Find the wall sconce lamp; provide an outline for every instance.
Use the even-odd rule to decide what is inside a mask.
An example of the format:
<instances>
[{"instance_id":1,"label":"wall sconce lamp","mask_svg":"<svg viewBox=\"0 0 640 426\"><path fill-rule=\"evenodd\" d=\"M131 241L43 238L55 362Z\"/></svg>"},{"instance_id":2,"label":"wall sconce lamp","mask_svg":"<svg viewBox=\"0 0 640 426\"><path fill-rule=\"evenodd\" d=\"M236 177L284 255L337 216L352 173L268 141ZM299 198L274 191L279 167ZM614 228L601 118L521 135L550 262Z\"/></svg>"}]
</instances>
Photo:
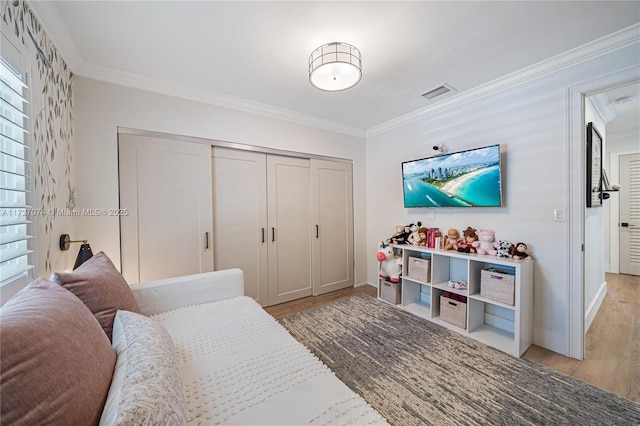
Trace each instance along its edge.
<instances>
[{"instance_id":1,"label":"wall sconce lamp","mask_svg":"<svg viewBox=\"0 0 640 426\"><path fill-rule=\"evenodd\" d=\"M65 251L69 250L71 243L82 243L75 262L73 269L77 269L80 265L92 257L93 255L91 248L87 240L71 240L69 234L61 234L59 242L59 247L61 251Z\"/></svg>"}]
</instances>

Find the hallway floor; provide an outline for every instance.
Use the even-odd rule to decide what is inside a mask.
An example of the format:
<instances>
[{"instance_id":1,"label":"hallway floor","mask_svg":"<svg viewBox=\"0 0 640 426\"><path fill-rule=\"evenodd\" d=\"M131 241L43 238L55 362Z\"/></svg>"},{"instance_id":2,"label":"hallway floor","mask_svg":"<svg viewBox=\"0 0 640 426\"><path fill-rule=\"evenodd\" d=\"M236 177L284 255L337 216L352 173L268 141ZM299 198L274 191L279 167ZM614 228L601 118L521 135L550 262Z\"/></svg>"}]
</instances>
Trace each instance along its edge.
<instances>
[{"instance_id":1,"label":"hallway floor","mask_svg":"<svg viewBox=\"0 0 640 426\"><path fill-rule=\"evenodd\" d=\"M606 273L607 294L586 336L585 360L581 361L566 357L534 345L525 353L523 357L543 364L569 375L634 401L640 402L640 277L628 275Z\"/></svg>"}]
</instances>

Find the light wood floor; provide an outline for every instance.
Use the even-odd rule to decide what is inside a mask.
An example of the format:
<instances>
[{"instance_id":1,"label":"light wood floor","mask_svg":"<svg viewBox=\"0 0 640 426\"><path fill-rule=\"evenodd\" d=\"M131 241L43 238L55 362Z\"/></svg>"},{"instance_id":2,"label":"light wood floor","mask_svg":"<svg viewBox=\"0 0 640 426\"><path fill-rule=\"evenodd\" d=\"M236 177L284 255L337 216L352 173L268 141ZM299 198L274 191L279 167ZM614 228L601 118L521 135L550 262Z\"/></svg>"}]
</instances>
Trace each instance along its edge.
<instances>
[{"instance_id":1,"label":"light wood floor","mask_svg":"<svg viewBox=\"0 0 640 426\"><path fill-rule=\"evenodd\" d=\"M538 362L571 376L634 401L640 402L640 277L627 275L607 274L608 292L586 336L586 359L582 361L575 360L534 345L522 357ZM376 287L365 285L358 287L345 289L315 297L309 297L266 308L276 319L362 292L375 297L377 293Z\"/></svg>"},{"instance_id":2,"label":"light wood floor","mask_svg":"<svg viewBox=\"0 0 640 426\"><path fill-rule=\"evenodd\" d=\"M368 285L363 285L358 287L352 287L328 293L318 296L312 296L281 304L265 308L267 312L277 319L295 313L315 307L330 303L339 299L344 298L359 293L364 293L377 298L377 290L375 287Z\"/></svg>"},{"instance_id":3,"label":"light wood floor","mask_svg":"<svg viewBox=\"0 0 640 426\"><path fill-rule=\"evenodd\" d=\"M640 402L640 277L628 275L606 274L607 286L607 294L586 336L585 360L581 361L566 357L534 345L525 353L523 357L546 365L564 373L634 401Z\"/></svg>"}]
</instances>

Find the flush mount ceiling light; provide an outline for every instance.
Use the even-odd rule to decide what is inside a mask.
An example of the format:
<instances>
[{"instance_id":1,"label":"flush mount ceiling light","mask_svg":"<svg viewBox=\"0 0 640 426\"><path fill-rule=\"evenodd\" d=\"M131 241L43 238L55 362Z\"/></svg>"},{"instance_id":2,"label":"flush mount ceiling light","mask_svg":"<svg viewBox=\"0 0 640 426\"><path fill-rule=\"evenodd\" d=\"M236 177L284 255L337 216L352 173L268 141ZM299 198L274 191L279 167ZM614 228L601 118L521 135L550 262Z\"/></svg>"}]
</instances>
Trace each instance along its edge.
<instances>
[{"instance_id":1,"label":"flush mount ceiling light","mask_svg":"<svg viewBox=\"0 0 640 426\"><path fill-rule=\"evenodd\" d=\"M338 42L332 42L319 47L312 52L309 59L309 79L312 85L319 89L327 91L340 91L353 87L360 81L362 74L361 54L359 50L350 44Z\"/></svg>"}]
</instances>

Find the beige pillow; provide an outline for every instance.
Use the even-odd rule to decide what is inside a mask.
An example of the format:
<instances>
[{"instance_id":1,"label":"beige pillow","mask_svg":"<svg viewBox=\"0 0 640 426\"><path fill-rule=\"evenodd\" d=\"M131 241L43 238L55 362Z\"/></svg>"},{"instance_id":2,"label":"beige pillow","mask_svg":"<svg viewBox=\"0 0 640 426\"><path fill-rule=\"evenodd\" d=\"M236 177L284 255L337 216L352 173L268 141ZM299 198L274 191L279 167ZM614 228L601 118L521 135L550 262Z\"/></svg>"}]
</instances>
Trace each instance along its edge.
<instances>
[{"instance_id":1,"label":"beige pillow","mask_svg":"<svg viewBox=\"0 0 640 426\"><path fill-rule=\"evenodd\" d=\"M138 426L167 425L186 425L186 406L179 369L175 357L175 349L172 339L166 330L152 319L138 314L126 311L118 311L114 321L112 345L117 353L117 360L113 378L100 423L102 425Z\"/></svg>"},{"instance_id":2,"label":"beige pillow","mask_svg":"<svg viewBox=\"0 0 640 426\"><path fill-rule=\"evenodd\" d=\"M98 424L108 392L116 360L116 354L96 319L82 302L69 292L58 285L43 279L39 279L20 291L0 309L0 386L2 394L0 400L0 425L82 425Z\"/></svg>"},{"instance_id":3,"label":"beige pillow","mask_svg":"<svg viewBox=\"0 0 640 426\"><path fill-rule=\"evenodd\" d=\"M110 340L112 336L113 323L117 310L123 310L140 313L139 309L129 285L104 252L99 252L71 273L59 272L54 274L54 280L73 293L85 304L98 320Z\"/></svg>"}]
</instances>

